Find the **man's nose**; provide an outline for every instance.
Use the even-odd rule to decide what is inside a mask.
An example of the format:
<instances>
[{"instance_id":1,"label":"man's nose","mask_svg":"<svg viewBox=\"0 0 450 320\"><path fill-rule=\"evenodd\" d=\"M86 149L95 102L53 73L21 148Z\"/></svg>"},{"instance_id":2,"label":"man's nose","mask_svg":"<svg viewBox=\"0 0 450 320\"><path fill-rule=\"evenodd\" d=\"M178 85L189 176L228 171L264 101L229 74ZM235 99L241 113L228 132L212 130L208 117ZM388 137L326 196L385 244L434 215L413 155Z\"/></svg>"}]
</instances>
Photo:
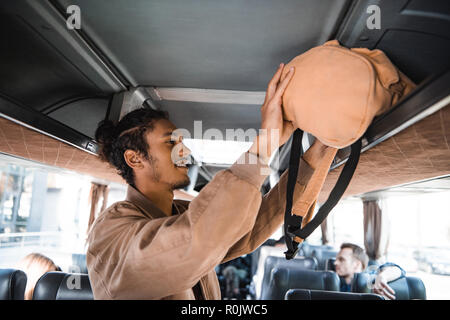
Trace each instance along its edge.
<instances>
[{"instance_id":1,"label":"man's nose","mask_svg":"<svg viewBox=\"0 0 450 320\"><path fill-rule=\"evenodd\" d=\"M189 157L187 156L191 155L191 150L187 147L186 146L182 141L181 143L181 148L179 150L179 156L182 157Z\"/></svg>"}]
</instances>

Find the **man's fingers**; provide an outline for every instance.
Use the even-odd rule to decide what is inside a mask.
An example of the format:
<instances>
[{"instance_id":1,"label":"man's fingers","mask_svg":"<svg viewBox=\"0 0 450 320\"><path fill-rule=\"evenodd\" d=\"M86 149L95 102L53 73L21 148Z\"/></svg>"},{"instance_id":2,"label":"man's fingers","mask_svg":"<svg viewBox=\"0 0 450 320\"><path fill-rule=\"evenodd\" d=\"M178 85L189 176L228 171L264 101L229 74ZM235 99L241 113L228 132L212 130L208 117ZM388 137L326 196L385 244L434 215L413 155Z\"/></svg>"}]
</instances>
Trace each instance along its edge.
<instances>
[{"instance_id":1,"label":"man's fingers","mask_svg":"<svg viewBox=\"0 0 450 320\"><path fill-rule=\"evenodd\" d=\"M275 93L284 67L284 65L285 64L281 63L277 71L273 77L270 81L266 92L265 102L266 102L271 99L271 98Z\"/></svg>"},{"instance_id":2,"label":"man's fingers","mask_svg":"<svg viewBox=\"0 0 450 320\"><path fill-rule=\"evenodd\" d=\"M388 285L385 282L381 281L379 283L379 287L375 288L374 289L375 293L380 294L386 297L391 300L395 300L396 299L395 295L395 291Z\"/></svg>"},{"instance_id":3,"label":"man's fingers","mask_svg":"<svg viewBox=\"0 0 450 320\"><path fill-rule=\"evenodd\" d=\"M386 283L382 283L383 288L389 292L393 295L395 295L395 291L387 284Z\"/></svg>"},{"instance_id":4,"label":"man's fingers","mask_svg":"<svg viewBox=\"0 0 450 320\"><path fill-rule=\"evenodd\" d=\"M286 76L283 80L279 85L275 93L275 94L274 98L277 99L281 98L285 90L294 74L294 67L291 67L289 71L286 75Z\"/></svg>"},{"instance_id":5,"label":"man's fingers","mask_svg":"<svg viewBox=\"0 0 450 320\"><path fill-rule=\"evenodd\" d=\"M383 288L383 294L387 297L392 300L395 300L395 295L390 293L387 289L388 288Z\"/></svg>"},{"instance_id":6,"label":"man's fingers","mask_svg":"<svg viewBox=\"0 0 450 320\"><path fill-rule=\"evenodd\" d=\"M389 293L386 289L382 288L374 288L373 292L376 294L383 296L388 299L390 300L394 300L395 298L395 296Z\"/></svg>"}]
</instances>

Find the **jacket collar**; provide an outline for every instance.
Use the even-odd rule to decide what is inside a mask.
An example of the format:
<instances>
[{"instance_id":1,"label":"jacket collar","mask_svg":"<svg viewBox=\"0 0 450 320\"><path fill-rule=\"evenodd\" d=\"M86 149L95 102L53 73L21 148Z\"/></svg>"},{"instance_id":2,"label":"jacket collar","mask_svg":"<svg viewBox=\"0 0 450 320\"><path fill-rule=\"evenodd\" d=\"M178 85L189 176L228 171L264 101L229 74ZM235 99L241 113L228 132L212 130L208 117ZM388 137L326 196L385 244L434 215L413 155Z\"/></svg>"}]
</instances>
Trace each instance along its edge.
<instances>
[{"instance_id":1,"label":"jacket collar","mask_svg":"<svg viewBox=\"0 0 450 320\"><path fill-rule=\"evenodd\" d=\"M166 217L165 213L156 206L145 196L138 190L130 185L128 185L126 200L132 203L141 209L146 216L153 219L159 218Z\"/></svg>"},{"instance_id":2,"label":"jacket collar","mask_svg":"<svg viewBox=\"0 0 450 320\"><path fill-rule=\"evenodd\" d=\"M155 205L144 195L138 190L129 184L127 190L126 200L132 203L138 207L146 216L152 219L163 218L168 216ZM175 200L172 207L172 214L177 214L181 213Z\"/></svg>"}]
</instances>

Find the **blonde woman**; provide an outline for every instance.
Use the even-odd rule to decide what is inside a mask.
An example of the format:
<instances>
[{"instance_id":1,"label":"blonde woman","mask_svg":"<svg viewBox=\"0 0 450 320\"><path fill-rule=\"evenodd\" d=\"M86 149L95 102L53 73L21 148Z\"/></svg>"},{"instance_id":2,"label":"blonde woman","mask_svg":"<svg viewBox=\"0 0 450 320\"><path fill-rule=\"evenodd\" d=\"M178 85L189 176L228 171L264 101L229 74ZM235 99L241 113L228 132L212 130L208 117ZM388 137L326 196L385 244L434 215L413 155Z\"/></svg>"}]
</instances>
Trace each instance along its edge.
<instances>
[{"instance_id":1,"label":"blonde woman","mask_svg":"<svg viewBox=\"0 0 450 320\"><path fill-rule=\"evenodd\" d=\"M61 271L61 269L49 258L44 255L37 253L31 253L22 259L19 263L17 268L24 271L27 276L27 282L24 297L25 300L30 300L32 299L35 286L40 277L47 272L54 271Z\"/></svg>"}]
</instances>

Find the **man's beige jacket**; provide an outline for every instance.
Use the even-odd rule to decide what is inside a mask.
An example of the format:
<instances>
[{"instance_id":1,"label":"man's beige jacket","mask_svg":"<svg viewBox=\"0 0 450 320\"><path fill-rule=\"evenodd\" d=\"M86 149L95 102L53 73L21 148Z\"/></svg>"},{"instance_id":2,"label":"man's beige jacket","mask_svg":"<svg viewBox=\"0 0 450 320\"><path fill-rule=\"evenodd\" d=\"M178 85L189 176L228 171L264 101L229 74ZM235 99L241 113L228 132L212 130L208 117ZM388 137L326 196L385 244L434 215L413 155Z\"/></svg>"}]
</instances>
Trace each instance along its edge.
<instances>
[{"instance_id":1,"label":"man's beige jacket","mask_svg":"<svg viewBox=\"0 0 450 320\"><path fill-rule=\"evenodd\" d=\"M174 200L174 214L168 217L137 190L129 186L126 200L114 204L101 213L92 226L88 238L87 266L95 299L196 299L192 288L198 284L204 299L220 299L220 289L214 268L221 263L231 260L255 250L281 226L284 218L285 194L287 179L286 171L282 176L279 183L262 198L260 190L263 182L267 176L268 166L248 163L257 163L256 156L247 152L227 170L220 171L202 190L195 199L190 202ZM302 159L294 199L298 198L313 171Z\"/></svg>"}]
</instances>

